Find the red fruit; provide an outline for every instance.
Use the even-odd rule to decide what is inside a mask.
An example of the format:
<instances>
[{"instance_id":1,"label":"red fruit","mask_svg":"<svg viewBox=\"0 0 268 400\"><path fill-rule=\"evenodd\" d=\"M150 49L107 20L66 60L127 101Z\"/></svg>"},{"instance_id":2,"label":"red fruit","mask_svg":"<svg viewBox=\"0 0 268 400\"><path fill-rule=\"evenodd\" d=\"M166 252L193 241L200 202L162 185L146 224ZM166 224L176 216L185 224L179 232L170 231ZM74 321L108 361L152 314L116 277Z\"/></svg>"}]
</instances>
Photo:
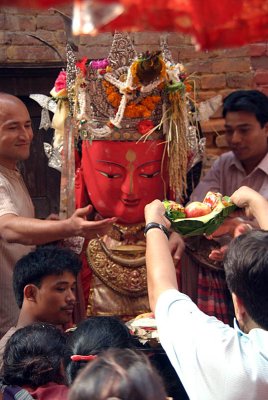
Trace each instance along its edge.
<instances>
[{"instance_id":1,"label":"red fruit","mask_svg":"<svg viewBox=\"0 0 268 400\"><path fill-rule=\"evenodd\" d=\"M196 201L191 203L187 206L185 208L185 213L187 218L194 218L209 214L212 210L210 206L201 202Z\"/></svg>"}]
</instances>

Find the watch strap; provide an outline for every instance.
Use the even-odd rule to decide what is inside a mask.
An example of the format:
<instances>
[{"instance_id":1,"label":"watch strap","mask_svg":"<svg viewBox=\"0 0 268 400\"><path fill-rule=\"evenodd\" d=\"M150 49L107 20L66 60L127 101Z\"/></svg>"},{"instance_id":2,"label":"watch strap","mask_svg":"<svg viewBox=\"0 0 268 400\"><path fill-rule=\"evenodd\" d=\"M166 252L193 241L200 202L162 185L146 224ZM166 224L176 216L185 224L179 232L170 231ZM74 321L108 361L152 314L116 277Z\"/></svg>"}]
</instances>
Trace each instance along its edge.
<instances>
[{"instance_id":1,"label":"watch strap","mask_svg":"<svg viewBox=\"0 0 268 400\"><path fill-rule=\"evenodd\" d=\"M170 235L168 229L163 225L159 223L153 222L151 222L147 224L144 229L144 233L145 237L147 233L150 229L154 228L157 228L163 231L167 237L168 239Z\"/></svg>"}]
</instances>

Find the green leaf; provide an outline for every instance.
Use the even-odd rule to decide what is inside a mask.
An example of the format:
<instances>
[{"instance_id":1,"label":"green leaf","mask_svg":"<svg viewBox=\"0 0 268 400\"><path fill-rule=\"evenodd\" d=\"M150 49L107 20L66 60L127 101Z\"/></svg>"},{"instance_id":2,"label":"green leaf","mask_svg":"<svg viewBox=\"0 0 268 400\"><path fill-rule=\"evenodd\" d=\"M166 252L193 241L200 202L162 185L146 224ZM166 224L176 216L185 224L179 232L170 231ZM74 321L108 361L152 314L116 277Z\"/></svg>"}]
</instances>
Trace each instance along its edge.
<instances>
[{"instance_id":1,"label":"green leaf","mask_svg":"<svg viewBox=\"0 0 268 400\"><path fill-rule=\"evenodd\" d=\"M172 220L166 215L171 221L171 226L174 231L180 234L185 237L196 236L205 234L209 235L213 233L224 221L226 217L230 215L238 207L232 203L226 207L222 206L223 207L218 207L209 214L202 217L196 218L187 218Z\"/></svg>"}]
</instances>

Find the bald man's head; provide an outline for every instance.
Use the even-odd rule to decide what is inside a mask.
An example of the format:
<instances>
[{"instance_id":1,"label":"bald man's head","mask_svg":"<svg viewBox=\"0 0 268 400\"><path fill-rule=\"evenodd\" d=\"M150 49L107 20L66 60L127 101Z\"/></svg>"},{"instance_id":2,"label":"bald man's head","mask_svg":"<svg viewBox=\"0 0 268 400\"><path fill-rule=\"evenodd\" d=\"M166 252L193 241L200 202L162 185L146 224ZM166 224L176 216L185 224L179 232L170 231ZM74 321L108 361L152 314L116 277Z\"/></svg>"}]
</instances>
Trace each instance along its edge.
<instances>
[{"instance_id":1,"label":"bald man's head","mask_svg":"<svg viewBox=\"0 0 268 400\"><path fill-rule=\"evenodd\" d=\"M28 111L25 105L19 98L15 96L4 92L0 92L0 117L3 115L5 115L6 111L7 108L17 104L24 108Z\"/></svg>"},{"instance_id":2,"label":"bald man's head","mask_svg":"<svg viewBox=\"0 0 268 400\"><path fill-rule=\"evenodd\" d=\"M18 98L10 94L0 92L0 164L8 168L13 169L17 166L15 162L25 160L29 157L30 147L33 135L29 113L24 103Z\"/></svg>"}]
</instances>

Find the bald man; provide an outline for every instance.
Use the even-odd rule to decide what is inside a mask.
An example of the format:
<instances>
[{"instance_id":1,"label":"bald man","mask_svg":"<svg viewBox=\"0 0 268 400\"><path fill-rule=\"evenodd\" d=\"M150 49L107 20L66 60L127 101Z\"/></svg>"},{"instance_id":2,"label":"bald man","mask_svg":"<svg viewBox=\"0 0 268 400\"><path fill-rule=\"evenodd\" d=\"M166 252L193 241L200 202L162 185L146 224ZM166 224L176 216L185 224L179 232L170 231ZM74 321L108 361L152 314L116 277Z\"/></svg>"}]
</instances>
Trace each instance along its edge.
<instances>
[{"instance_id":1,"label":"bald man","mask_svg":"<svg viewBox=\"0 0 268 400\"><path fill-rule=\"evenodd\" d=\"M21 100L9 94L0 92L0 338L6 333L9 328L15 324L18 318L19 310L14 297L12 285L12 278L14 265L21 257L29 252L37 245L42 244L74 236L83 236L90 239L99 234L104 234L115 220L111 218L100 221L87 221L86 216L91 211L91 206L79 209L68 219L55 221L34 219L34 208L30 197L21 175L17 168L17 162L26 160L30 154L30 147L33 136L31 121L27 108Z\"/></svg>"}]
</instances>

